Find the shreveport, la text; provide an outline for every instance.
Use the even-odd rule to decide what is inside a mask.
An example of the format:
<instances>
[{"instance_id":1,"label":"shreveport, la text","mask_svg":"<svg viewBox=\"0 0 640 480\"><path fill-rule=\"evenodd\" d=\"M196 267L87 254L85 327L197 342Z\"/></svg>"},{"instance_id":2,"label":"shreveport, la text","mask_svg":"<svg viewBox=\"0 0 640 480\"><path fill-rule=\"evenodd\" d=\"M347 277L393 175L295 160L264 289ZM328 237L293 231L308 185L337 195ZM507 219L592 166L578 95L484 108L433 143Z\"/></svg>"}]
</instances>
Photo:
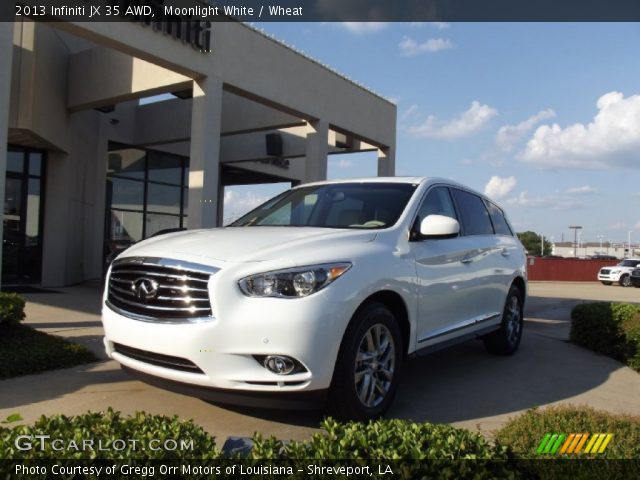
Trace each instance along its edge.
<instances>
[{"instance_id":1,"label":"shreveport, la text","mask_svg":"<svg viewBox=\"0 0 640 480\"><path fill-rule=\"evenodd\" d=\"M40 466L30 466L19 464L15 466L14 474L19 476L26 475L79 475L100 477L103 473L108 476L119 474L124 475L135 475L145 477L154 477L157 473L161 475L220 475L224 473L228 475L248 476L265 475L294 475L297 471L291 466L283 466L268 464L249 465L235 464L226 466L210 465L198 465L184 464L180 466L162 464L155 466L151 465L139 466L124 463L109 466L89 465L65 465L55 464L50 467ZM369 465L361 466L349 466L341 465L331 466L308 464L305 469L298 468L297 472L312 476L370 476L374 473ZM378 474L385 475L394 473L389 465L378 465Z\"/></svg>"},{"instance_id":2,"label":"shreveport, la text","mask_svg":"<svg viewBox=\"0 0 640 480\"><path fill-rule=\"evenodd\" d=\"M142 441L138 439L108 439L110 440L88 438L77 440L73 439L53 438L49 435L17 435L13 443L17 449L21 451L38 450L43 451L48 450L60 452L61 451L123 451L128 449L135 451L143 450L160 451L192 451L194 448L193 440L177 439L146 439Z\"/></svg>"}]
</instances>

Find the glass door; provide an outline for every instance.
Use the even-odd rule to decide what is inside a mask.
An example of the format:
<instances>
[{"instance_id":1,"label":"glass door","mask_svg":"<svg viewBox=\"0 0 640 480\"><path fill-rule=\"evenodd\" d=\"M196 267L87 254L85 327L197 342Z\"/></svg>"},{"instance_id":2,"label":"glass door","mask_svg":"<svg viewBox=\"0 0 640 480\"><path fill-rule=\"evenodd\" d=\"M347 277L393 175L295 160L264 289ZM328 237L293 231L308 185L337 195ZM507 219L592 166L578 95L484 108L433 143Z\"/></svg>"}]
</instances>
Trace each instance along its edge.
<instances>
[{"instance_id":1,"label":"glass door","mask_svg":"<svg viewBox=\"0 0 640 480\"><path fill-rule=\"evenodd\" d=\"M31 283L38 283L41 277L42 255L41 214L42 206L41 183L43 164L43 156L41 152L25 149L10 147L8 152L3 224L2 275L2 284Z\"/></svg>"}]
</instances>

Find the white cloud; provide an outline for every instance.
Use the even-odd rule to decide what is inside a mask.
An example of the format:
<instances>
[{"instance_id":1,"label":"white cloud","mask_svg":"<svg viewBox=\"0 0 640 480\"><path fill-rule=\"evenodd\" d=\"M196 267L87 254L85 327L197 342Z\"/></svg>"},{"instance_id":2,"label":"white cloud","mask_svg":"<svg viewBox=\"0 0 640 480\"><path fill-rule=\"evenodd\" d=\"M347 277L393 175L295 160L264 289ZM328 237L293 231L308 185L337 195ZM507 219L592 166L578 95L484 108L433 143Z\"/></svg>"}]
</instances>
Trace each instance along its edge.
<instances>
[{"instance_id":1,"label":"white cloud","mask_svg":"<svg viewBox=\"0 0 640 480\"><path fill-rule=\"evenodd\" d=\"M588 185L584 185L584 186L569 188L567 191L568 194L587 194L596 193L597 189Z\"/></svg>"},{"instance_id":2,"label":"white cloud","mask_svg":"<svg viewBox=\"0 0 640 480\"><path fill-rule=\"evenodd\" d=\"M419 108L416 104L413 104L399 116L399 121L402 122L406 121L413 117L417 112Z\"/></svg>"},{"instance_id":3,"label":"white cloud","mask_svg":"<svg viewBox=\"0 0 640 480\"><path fill-rule=\"evenodd\" d=\"M590 123L586 124L577 123L563 128L557 124L540 126L519 156L521 161L545 167L575 167L601 169L619 166L627 166L640 167L638 152L640 148L640 95L634 95L625 99L623 94L614 91L601 96L597 102L598 112Z\"/></svg>"},{"instance_id":4,"label":"white cloud","mask_svg":"<svg viewBox=\"0 0 640 480\"><path fill-rule=\"evenodd\" d=\"M493 199L498 199L504 197L510 193L516 185L517 181L514 176L506 177L492 176L489 181L486 185L484 191L485 195Z\"/></svg>"},{"instance_id":5,"label":"white cloud","mask_svg":"<svg viewBox=\"0 0 640 480\"><path fill-rule=\"evenodd\" d=\"M510 151L535 125L544 120L555 117L555 112L551 108L541 111L516 125L506 125L501 127L497 132L495 140L499 148L505 151Z\"/></svg>"},{"instance_id":6,"label":"white cloud","mask_svg":"<svg viewBox=\"0 0 640 480\"><path fill-rule=\"evenodd\" d=\"M351 33L358 35L374 33L384 30L388 26L388 22L342 22L338 24L346 30Z\"/></svg>"},{"instance_id":7,"label":"white cloud","mask_svg":"<svg viewBox=\"0 0 640 480\"><path fill-rule=\"evenodd\" d=\"M507 200L506 200L505 204L517 207L528 208L534 208L554 210L569 210L584 207L586 203L567 195L555 195L531 197L526 190L518 195Z\"/></svg>"},{"instance_id":8,"label":"white cloud","mask_svg":"<svg viewBox=\"0 0 640 480\"><path fill-rule=\"evenodd\" d=\"M398 46L402 56L412 56L423 53L433 53L444 50L453 48L453 44L449 39L437 38L431 38L424 42L420 43L413 39L407 36L405 36L399 44Z\"/></svg>"},{"instance_id":9,"label":"white cloud","mask_svg":"<svg viewBox=\"0 0 640 480\"><path fill-rule=\"evenodd\" d=\"M416 137L435 138L449 140L464 137L478 132L498 113L495 109L485 104L481 105L478 101L473 101L470 108L452 120L444 122L439 120L431 114L422 124L414 126L409 129L409 133Z\"/></svg>"}]
</instances>

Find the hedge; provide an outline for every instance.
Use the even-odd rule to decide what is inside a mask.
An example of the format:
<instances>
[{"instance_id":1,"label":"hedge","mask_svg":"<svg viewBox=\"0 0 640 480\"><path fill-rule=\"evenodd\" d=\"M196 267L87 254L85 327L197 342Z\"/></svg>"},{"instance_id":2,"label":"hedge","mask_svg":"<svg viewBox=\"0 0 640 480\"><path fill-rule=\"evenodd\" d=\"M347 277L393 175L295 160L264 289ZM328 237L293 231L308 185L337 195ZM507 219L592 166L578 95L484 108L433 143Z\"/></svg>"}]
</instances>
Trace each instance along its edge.
<instances>
[{"instance_id":1,"label":"hedge","mask_svg":"<svg viewBox=\"0 0 640 480\"><path fill-rule=\"evenodd\" d=\"M572 311L571 315L572 321L570 333L570 340L577 344L606 355L626 364L635 370L640 371L640 305L606 302L597 302L578 305Z\"/></svg>"},{"instance_id":2,"label":"hedge","mask_svg":"<svg viewBox=\"0 0 640 480\"><path fill-rule=\"evenodd\" d=\"M510 420L506 425L496 432L495 439L498 445L508 446L519 458L580 458L573 454L536 454L537 449L542 440L547 433L562 433L566 435L573 433L613 433L613 438L603 453L597 455L597 458L640 458L640 416L613 414L586 406L553 406L542 409L534 408ZM595 455L582 454L582 457Z\"/></svg>"},{"instance_id":3,"label":"hedge","mask_svg":"<svg viewBox=\"0 0 640 480\"><path fill-rule=\"evenodd\" d=\"M25 304L25 299L14 293L0 292L0 324L17 324L25 318L24 310Z\"/></svg>"}]
</instances>

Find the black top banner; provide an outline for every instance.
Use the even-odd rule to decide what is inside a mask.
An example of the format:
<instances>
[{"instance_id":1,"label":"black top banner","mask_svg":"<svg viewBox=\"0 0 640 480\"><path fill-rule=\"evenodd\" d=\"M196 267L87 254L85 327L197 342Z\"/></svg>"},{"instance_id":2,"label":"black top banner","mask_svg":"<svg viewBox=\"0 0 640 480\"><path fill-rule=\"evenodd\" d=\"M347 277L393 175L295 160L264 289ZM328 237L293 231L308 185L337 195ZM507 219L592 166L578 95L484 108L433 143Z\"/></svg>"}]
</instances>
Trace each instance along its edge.
<instances>
[{"instance_id":1,"label":"black top banner","mask_svg":"<svg viewBox=\"0 0 640 480\"><path fill-rule=\"evenodd\" d=\"M144 21L149 23L164 21L168 18L186 18L210 22L237 20L247 22L346 22L525 22L607 22L640 21L640 1L636 0L19 0L14 4L2 0L0 8L0 21L13 21L17 17L28 17L37 21L65 20L70 21Z\"/></svg>"}]
</instances>

